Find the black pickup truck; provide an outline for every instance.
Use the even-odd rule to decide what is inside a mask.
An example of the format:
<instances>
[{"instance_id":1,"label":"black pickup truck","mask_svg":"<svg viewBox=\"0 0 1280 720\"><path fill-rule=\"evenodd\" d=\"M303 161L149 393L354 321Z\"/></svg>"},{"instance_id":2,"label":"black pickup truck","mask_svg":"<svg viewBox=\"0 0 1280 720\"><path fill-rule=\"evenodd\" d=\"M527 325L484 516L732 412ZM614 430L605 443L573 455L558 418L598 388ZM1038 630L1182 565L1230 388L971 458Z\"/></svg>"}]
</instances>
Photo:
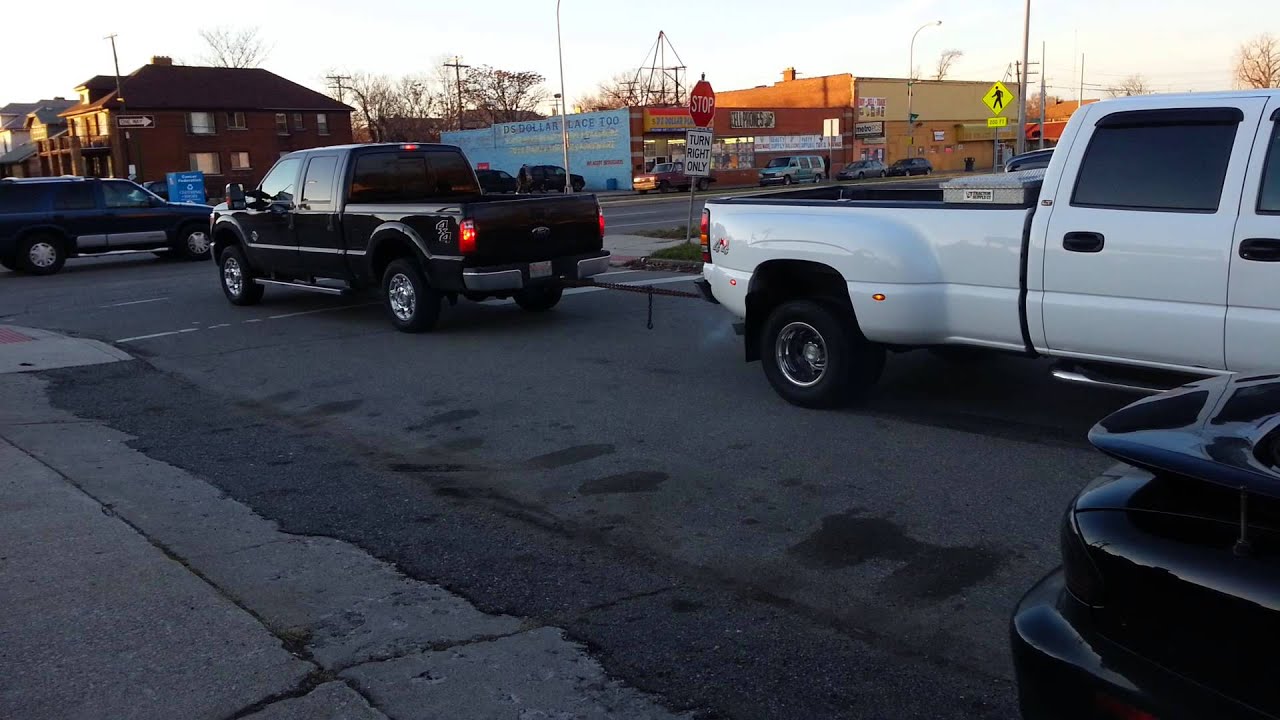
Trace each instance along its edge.
<instances>
[{"instance_id":1,"label":"black pickup truck","mask_svg":"<svg viewBox=\"0 0 1280 720\"><path fill-rule=\"evenodd\" d=\"M226 201L212 213L212 250L225 296L235 305L259 303L266 285L279 285L332 294L380 286L390 321L404 332L422 332L435 327L443 300L509 298L528 311L546 311L559 302L564 281L586 278L606 271L610 254L603 250L604 219L594 195L555 197L484 196L467 157L457 147L437 144L366 144L309 149L283 156L254 191L228 184Z\"/></svg>"}]
</instances>

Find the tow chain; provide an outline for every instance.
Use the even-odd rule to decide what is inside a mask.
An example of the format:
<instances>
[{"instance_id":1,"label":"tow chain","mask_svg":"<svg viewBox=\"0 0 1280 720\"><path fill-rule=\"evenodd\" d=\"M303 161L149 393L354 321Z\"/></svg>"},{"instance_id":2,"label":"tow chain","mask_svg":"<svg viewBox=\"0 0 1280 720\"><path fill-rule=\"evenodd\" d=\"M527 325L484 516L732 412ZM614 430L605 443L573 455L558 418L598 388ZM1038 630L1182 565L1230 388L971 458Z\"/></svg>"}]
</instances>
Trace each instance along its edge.
<instances>
[{"instance_id":1,"label":"tow chain","mask_svg":"<svg viewBox=\"0 0 1280 720\"><path fill-rule=\"evenodd\" d=\"M644 286L615 283L597 282L590 280L566 280L562 283L567 287L590 287L627 292L646 294L647 298L647 329L652 330L654 326L653 321L653 299L655 295L696 299L702 299L702 295L698 293L660 288L650 285Z\"/></svg>"}]
</instances>

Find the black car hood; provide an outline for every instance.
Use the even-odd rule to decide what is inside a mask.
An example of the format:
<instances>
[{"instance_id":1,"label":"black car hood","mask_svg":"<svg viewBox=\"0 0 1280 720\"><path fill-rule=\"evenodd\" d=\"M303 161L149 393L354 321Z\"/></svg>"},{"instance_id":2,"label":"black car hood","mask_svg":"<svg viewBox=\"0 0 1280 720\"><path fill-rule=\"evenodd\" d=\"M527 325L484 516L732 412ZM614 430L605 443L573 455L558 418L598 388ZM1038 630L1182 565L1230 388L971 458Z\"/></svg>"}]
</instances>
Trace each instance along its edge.
<instances>
[{"instance_id":1,"label":"black car hood","mask_svg":"<svg viewBox=\"0 0 1280 720\"><path fill-rule=\"evenodd\" d=\"M1280 499L1280 460L1276 457L1280 434L1280 374L1243 376L1233 375L1198 382L1134 403L1102 420L1089 433L1089 441L1102 452L1128 463L1154 471L1169 472Z\"/></svg>"}]
</instances>

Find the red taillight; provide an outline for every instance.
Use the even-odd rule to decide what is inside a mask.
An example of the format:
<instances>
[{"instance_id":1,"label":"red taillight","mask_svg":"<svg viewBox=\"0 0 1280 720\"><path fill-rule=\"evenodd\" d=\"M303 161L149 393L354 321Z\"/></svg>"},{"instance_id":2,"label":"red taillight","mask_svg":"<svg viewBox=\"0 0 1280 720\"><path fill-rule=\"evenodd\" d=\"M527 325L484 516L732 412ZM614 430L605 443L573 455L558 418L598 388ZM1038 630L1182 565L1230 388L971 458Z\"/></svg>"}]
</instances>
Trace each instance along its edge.
<instances>
[{"instance_id":1,"label":"red taillight","mask_svg":"<svg viewBox=\"0 0 1280 720\"><path fill-rule=\"evenodd\" d=\"M598 209L598 225L601 238L605 237L606 227L606 220L602 209Z\"/></svg>"},{"instance_id":2,"label":"red taillight","mask_svg":"<svg viewBox=\"0 0 1280 720\"><path fill-rule=\"evenodd\" d=\"M477 248L477 230L473 220L463 220L459 227L459 251L464 254L474 253Z\"/></svg>"},{"instance_id":3,"label":"red taillight","mask_svg":"<svg viewBox=\"0 0 1280 720\"><path fill-rule=\"evenodd\" d=\"M702 260L705 263L712 263L712 258L710 248L709 231L710 233L710 213L709 209L704 208L701 215L699 235Z\"/></svg>"},{"instance_id":4,"label":"red taillight","mask_svg":"<svg viewBox=\"0 0 1280 720\"><path fill-rule=\"evenodd\" d=\"M419 149L419 144L402 144L401 150L406 151L415 151Z\"/></svg>"}]
</instances>

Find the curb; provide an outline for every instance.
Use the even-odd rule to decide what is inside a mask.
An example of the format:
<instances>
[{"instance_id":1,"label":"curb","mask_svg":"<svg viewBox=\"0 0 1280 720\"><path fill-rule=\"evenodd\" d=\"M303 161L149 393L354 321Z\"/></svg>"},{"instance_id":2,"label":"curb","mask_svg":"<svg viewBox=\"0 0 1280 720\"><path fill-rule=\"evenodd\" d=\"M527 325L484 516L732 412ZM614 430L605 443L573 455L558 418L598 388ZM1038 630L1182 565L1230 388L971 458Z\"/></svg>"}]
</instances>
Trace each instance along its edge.
<instances>
[{"instance_id":1,"label":"curb","mask_svg":"<svg viewBox=\"0 0 1280 720\"><path fill-rule=\"evenodd\" d=\"M629 269L642 270L662 270L685 273L701 273L704 263L696 261L673 260L645 257L629 258L621 265Z\"/></svg>"}]
</instances>

